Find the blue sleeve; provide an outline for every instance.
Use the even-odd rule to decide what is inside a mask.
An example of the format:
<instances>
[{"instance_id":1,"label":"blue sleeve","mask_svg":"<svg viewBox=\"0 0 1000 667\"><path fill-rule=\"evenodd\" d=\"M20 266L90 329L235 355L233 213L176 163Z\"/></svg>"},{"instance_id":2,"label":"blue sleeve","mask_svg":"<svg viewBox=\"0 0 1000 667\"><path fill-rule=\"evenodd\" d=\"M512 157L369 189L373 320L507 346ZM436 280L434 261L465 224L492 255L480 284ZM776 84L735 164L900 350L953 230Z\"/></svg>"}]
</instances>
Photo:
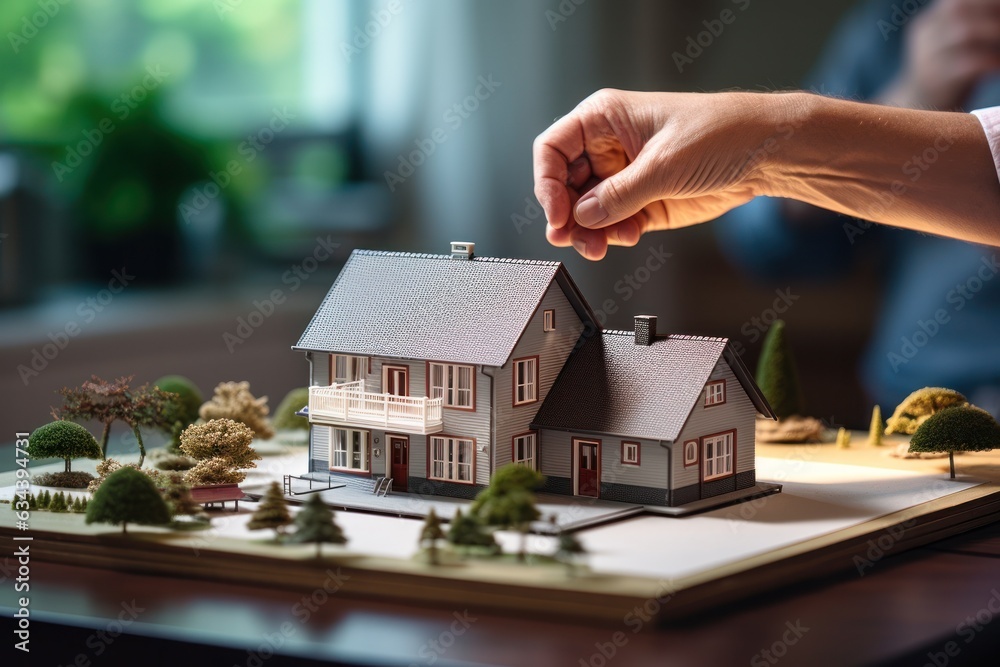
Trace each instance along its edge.
<instances>
[{"instance_id":1,"label":"blue sleeve","mask_svg":"<svg viewBox=\"0 0 1000 667\"><path fill-rule=\"evenodd\" d=\"M720 247L729 259L748 272L767 278L825 278L838 275L848 268L855 253L844 226L850 219L834 213L819 213L814 220L804 224L793 224L783 215L782 200L761 197L732 211L714 224ZM872 98L889 83L900 67L901 49L900 30L893 21L891 0L872 0L859 5L849 12L834 31L813 71L806 79L805 87L820 94L864 100ZM868 233L877 233L873 227Z\"/></svg>"}]
</instances>

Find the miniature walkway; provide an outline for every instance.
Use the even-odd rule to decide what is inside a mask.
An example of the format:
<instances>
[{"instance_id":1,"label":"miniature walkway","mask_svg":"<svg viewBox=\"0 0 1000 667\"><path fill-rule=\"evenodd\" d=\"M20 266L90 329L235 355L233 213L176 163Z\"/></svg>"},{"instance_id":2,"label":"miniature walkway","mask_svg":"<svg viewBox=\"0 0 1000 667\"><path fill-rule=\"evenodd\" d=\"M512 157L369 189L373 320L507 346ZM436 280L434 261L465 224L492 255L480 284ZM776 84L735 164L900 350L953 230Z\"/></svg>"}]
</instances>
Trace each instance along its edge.
<instances>
[{"instance_id":1,"label":"miniature walkway","mask_svg":"<svg viewBox=\"0 0 1000 667\"><path fill-rule=\"evenodd\" d=\"M375 496L368 490L350 486L315 491L327 504L336 509L377 513L419 519L424 519L432 508L443 519L450 520L457 509L467 510L472 501L441 496L425 496L403 492L392 492L386 496ZM544 519L533 526L536 533L552 532L547 520L552 515L556 515L559 527L565 529L581 529L641 514L645 511L644 507L625 503L552 494L538 493L536 497L538 509ZM299 504L305 502L312 493L286 496L289 502ZM243 484L242 488L252 496L262 495L264 488L258 488ZM308 487L307 481L293 480L295 492L305 491Z\"/></svg>"}]
</instances>

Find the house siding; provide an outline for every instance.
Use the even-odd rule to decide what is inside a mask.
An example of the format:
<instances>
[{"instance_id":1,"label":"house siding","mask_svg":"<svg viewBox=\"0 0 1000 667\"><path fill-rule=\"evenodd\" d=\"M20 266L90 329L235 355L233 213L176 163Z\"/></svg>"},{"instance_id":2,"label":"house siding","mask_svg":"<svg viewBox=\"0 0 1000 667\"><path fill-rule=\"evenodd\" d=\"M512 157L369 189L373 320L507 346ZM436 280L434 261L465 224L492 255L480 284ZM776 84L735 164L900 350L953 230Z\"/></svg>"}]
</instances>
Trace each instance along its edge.
<instances>
[{"instance_id":1,"label":"house siding","mask_svg":"<svg viewBox=\"0 0 1000 667\"><path fill-rule=\"evenodd\" d=\"M512 440L515 435L527 432L538 411L584 329L584 324L557 282L553 281L546 292L506 364L496 372L496 441L493 461L495 469L512 462ZM514 360L538 355L538 401L526 405L513 406ZM552 309L555 313L555 330L546 332L543 325L544 311ZM538 444L539 458L543 457L541 444Z\"/></svg>"},{"instance_id":2,"label":"house siding","mask_svg":"<svg viewBox=\"0 0 1000 667\"><path fill-rule=\"evenodd\" d=\"M541 472L553 481L545 488L556 493L572 493L572 470L573 454L572 443L574 439L601 440L601 493L604 498L606 489L609 494L616 496L621 495L613 490L619 487L631 487L659 490L660 505L664 503L662 491L667 490L670 451L655 440L613 437L605 435L598 436L543 429L540 435L541 443ZM640 443L640 466L622 465L621 460L621 443L623 439Z\"/></svg>"},{"instance_id":3,"label":"house siding","mask_svg":"<svg viewBox=\"0 0 1000 667\"><path fill-rule=\"evenodd\" d=\"M736 448L735 477L746 479L745 473L752 473L755 466L755 426L757 411L725 359L719 359L708 381L725 379L726 383L726 404L705 407L705 393L703 389L674 446L672 488L678 491L686 487L697 487L700 482L700 463L703 453L699 443L699 464L685 467L683 459L683 444L689 440L700 440L701 437L731 430L736 431ZM728 481L713 480L703 485L702 495L706 497L728 491L736 490L736 478Z\"/></svg>"}]
</instances>

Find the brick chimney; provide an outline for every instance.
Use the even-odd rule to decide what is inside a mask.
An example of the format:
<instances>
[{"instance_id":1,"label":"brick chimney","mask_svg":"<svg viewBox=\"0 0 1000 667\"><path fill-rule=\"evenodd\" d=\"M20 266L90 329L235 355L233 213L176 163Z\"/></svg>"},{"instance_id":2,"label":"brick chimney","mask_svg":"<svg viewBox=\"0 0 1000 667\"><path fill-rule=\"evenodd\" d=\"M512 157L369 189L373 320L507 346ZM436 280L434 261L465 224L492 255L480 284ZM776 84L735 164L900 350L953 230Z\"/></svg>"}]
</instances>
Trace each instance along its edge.
<instances>
[{"instance_id":1,"label":"brick chimney","mask_svg":"<svg viewBox=\"0 0 1000 667\"><path fill-rule=\"evenodd\" d=\"M451 242L451 258L457 260L471 260L474 256L475 243L470 242Z\"/></svg>"},{"instance_id":2,"label":"brick chimney","mask_svg":"<svg viewBox=\"0 0 1000 667\"><path fill-rule=\"evenodd\" d=\"M636 345L647 346L651 345L657 334L657 317L649 315L638 315L634 317L634 332Z\"/></svg>"}]
</instances>

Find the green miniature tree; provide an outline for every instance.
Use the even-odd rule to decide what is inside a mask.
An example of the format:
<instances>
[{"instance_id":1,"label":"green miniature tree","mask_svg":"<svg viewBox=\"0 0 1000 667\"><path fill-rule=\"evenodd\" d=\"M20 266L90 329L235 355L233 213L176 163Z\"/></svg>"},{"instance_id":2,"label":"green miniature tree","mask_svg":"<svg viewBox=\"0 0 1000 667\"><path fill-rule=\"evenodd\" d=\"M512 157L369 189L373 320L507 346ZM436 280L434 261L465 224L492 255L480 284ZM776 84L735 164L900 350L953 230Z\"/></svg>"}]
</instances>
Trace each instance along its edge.
<instances>
[{"instance_id":1,"label":"green miniature tree","mask_svg":"<svg viewBox=\"0 0 1000 667\"><path fill-rule=\"evenodd\" d=\"M202 394L194 383L187 378L179 375L169 375L156 380L153 385L163 391L172 394L165 403L162 410L162 428L172 437L167 450L175 454L180 453L180 433L199 418L199 409L204 400Z\"/></svg>"},{"instance_id":2,"label":"green miniature tree","mask_svg":"<svg viewBox=\"0 0 1000 667\"><path fill-rule=\"evenodd\" d=\"M850 448L851 442L851 432L842 426L838 431L836 438L836 444L838 448L843 449Z\"/></svg>"},{"instance_id":3,"label":"green miniature tree","mask_svg":"<svg viewBox=\"0 0 1000 667\"><path fill-rule=\"evenodd\" d=\"M29 511L33 511L38 509L38 502L37 498L34 494L28 493Z\"/></svg>"},{"instance_id":4,"label":"green miniature tree","mask_svg":"<svg viewBox=\"0 0 1000 667\"><path fill-rule=\"evenodd\" d=\"M316 547L316 558L320 558L322 554L321 549L323 543L328 543L341 545L346 544L347 540L342 530L335 520L335 515L332 509L326 505L318 494L313 494L300 511L295 519L296 531L290 538L291 542L301 543L314 542Z\"/></svg>"},{"instance_id":5,"label":"green miniature tree","mask_svg":"<svg viewBox=\"0 0 1000 667\"><path fill-rule=\"evenodd\" d=\"M795 362L785 334L785 321L776 319L769 328L763 343L756 374L756 382L779 419L785 419L792 416L804 414L804 403Z\"/></svg>"},{"instance_id":6,"label":"green miniature tree","mask_svg":"<svg viewBox=\"0 0 1000 667\"><path fill-rule=\"evenodd\" d=\"M913 434L909 448L909 452L947 452L949 456L950 478L955 479L954 451L987 451L1000 447L1000 424L986 411L970 405L944 409L928 417Z\"/></svg>"},{"instance_id":7,"label":"green miniature tree","mask_svg":"<svg viewBox=\"0 0 1000 667\"><path fill-rule=\"evenodd\" d=\"M78 496L74 498L71 508L72 513L81 513L83 510L82 499Z\"/></svg>"},{"instance_id":8,"label":"green miniature tree","mask_svg":"<svg viewBox=\"0 0 1000 667\"><path fill-rule=\"evenodd\" d=\"M869 433L868 444L874 447L878 447L882 446L883 442L884 425L881 414L881 410L879 405L875 405L873 409Z\"/></svg>"},{"instance_id":9,"label":"green miniature tree","mask_svg":"<svg viewBox=\"0 0 1000 667\"><path fill-rule=\"evenodd\" d=\"M170 520L169 510L159 491L150 478L135 468L125 466L111 473L94 494L86 512L86 523L106 523L114 525L122 524L122 534L127 533L127 523L131 522L146 525L166 525Z\"/></svg>"},{"instance_id":10,"label":"green miniature tree","mask_svg":"<svg viewBox=\"0 0 1000 667\"><path fill-rule=\"evenodd\" d=\"M65 472L71 472L71 460L77 458L85 458L96 459L101 458L102 452L94 436L84 427L73 422L57 420L40 427L30 434L27 452L32 459L57 458L63 458L65 462Z\"/></svg>"},{"instance_id":11,"label":"green miniature tree","mask_svg":"<svg viewBox=\"0 0 1000 667\"><path fill-rule=\"evenodd\" d=\"M247 528L251 530L271 529L275 531L275 541L279 540L284 533L284 529L293 522L288 506L281 488L277 482L272 482L247 524Z\"/></svg>"},{"instance_id":12,"label":"green miniature tree","mask_svg":"<svg viewBox=\"0 0 1000 667\"><path fill-rule=\"evenodd\" d=\"M446 537L445 533L442 528L442 522L432 507L427 516L420 535L420 544L426 546L430 564L435 566L439 565L439 555L438 542Z\"/></svg>"},{"instance_id":13,"label":"green miniature tree","mask_svg":"<svg viewBox=\"0 0 1000 667\"><path fill-rule=\"evenodd\" d=\"M64 492L61 491L56 494L50 507L50 511L64 513L69 511L70 507L69 503L67 502L67 498Z\"/></svg>"},{"instance_id":14,"label":"green miniature tree","mask_svg":"<svg viewBox=\"0 0 1000 667\"><path fill-rule=\"evenodd\" d=\"M577 558L587 553L585 548L575 535L564 530L559 532L556 554L556 558L565 564L569 574L573 574Z\"/></svg>"},{"instance_id":15,"label":"green miniature tree","mask_svg":"<svg viewBox=\"0 0 1000 667\"><path fill-rule=\"evenodd\" d=\"M518 552L518 561L525 561L527 534L533 521L541 517L535 505L534 491L544 483L545 478L535 470L519 464L508 464L496 471L491 480L489 486L480 493L472 504L470 511L478 515L485 524L518 531L521 535L520 548Z\"/></svg>"},{"instance_id":16,"label":"green miniature tree","mask_svg":"<svg viewBox=\"0 0 1000 667\"><path fill-rule=\"evenodd\" d=\"M483 547L492 551L497 551L499 547L493 534L485 530L482 522L477 515L473 513L464 514L458 508L450 523L447 538L450 543L457 546L464 546Z\"/></svg>"},{"instance_id":17,"label":"green miniature tree","mask_svg":"<svg viewBox=\"0 0 1000 667\"><path fill-rule=\"evenodd\" d=\"M194 424L186 428L181 435L181 449L184 454L200 461L197 465L187 472L187 482L192 485L229 484L242 482L246 476L240 469L257 467L255 462L262 458L251 446L254 435L252 430L247 426L234 420L222 418L211 420L203 424Z\"/></svg>"},{"instance_id":18,"label":"green miniature tree","mask_svg":"<svg viewBox=\"0 0 1000 667\"><path fill-rule=\"evenodd\" d=\"M888 420L885 434L891 434L895 433L913 435L922 424L932 415L942 410L953 407L967 406L968 402L965 396L958 392L950 389L937 387L926 387L913 392L898 405L892 415Z\"/></svg>"},{"instance_id":19,"label":"green miniature tree","mask_svg":"<svg viewBox=\"0 0 1000 667\"><path fill-rule=\"evenodd\" d=\"M43 510L47 510L51 503L51 495L48 490L44 490L39 496L38 505L38 509Z\"/></svg>"},{"instance_id":20,"label":"green miniature tree","mask_svg":"<svg viewBox=\"0 0 1000 667\"><path fill-rule=\"evenodd\" d=\"M217 419L229 419L247 425L257 437L264 439L271 438L274 432L267 418L269 411L266 397L255 398L251 393L249 383L245 382L223 382L216 387L212 398L198 409L200 417L207 421Z\"/></svg>"},{"instance_id":21,"label":"green miniature tree","mask_svg":"<svg viewBox=\"0 0 1000 667\"><path fill-rule=\"evenodd\" d=\"M273 427L277 430L308 430L309 424L306 418L295 414L309 404L309 392L308 387L301 387L290 391L279 404L275 411L273 419Z\"/></svg>"}]
</instances>

